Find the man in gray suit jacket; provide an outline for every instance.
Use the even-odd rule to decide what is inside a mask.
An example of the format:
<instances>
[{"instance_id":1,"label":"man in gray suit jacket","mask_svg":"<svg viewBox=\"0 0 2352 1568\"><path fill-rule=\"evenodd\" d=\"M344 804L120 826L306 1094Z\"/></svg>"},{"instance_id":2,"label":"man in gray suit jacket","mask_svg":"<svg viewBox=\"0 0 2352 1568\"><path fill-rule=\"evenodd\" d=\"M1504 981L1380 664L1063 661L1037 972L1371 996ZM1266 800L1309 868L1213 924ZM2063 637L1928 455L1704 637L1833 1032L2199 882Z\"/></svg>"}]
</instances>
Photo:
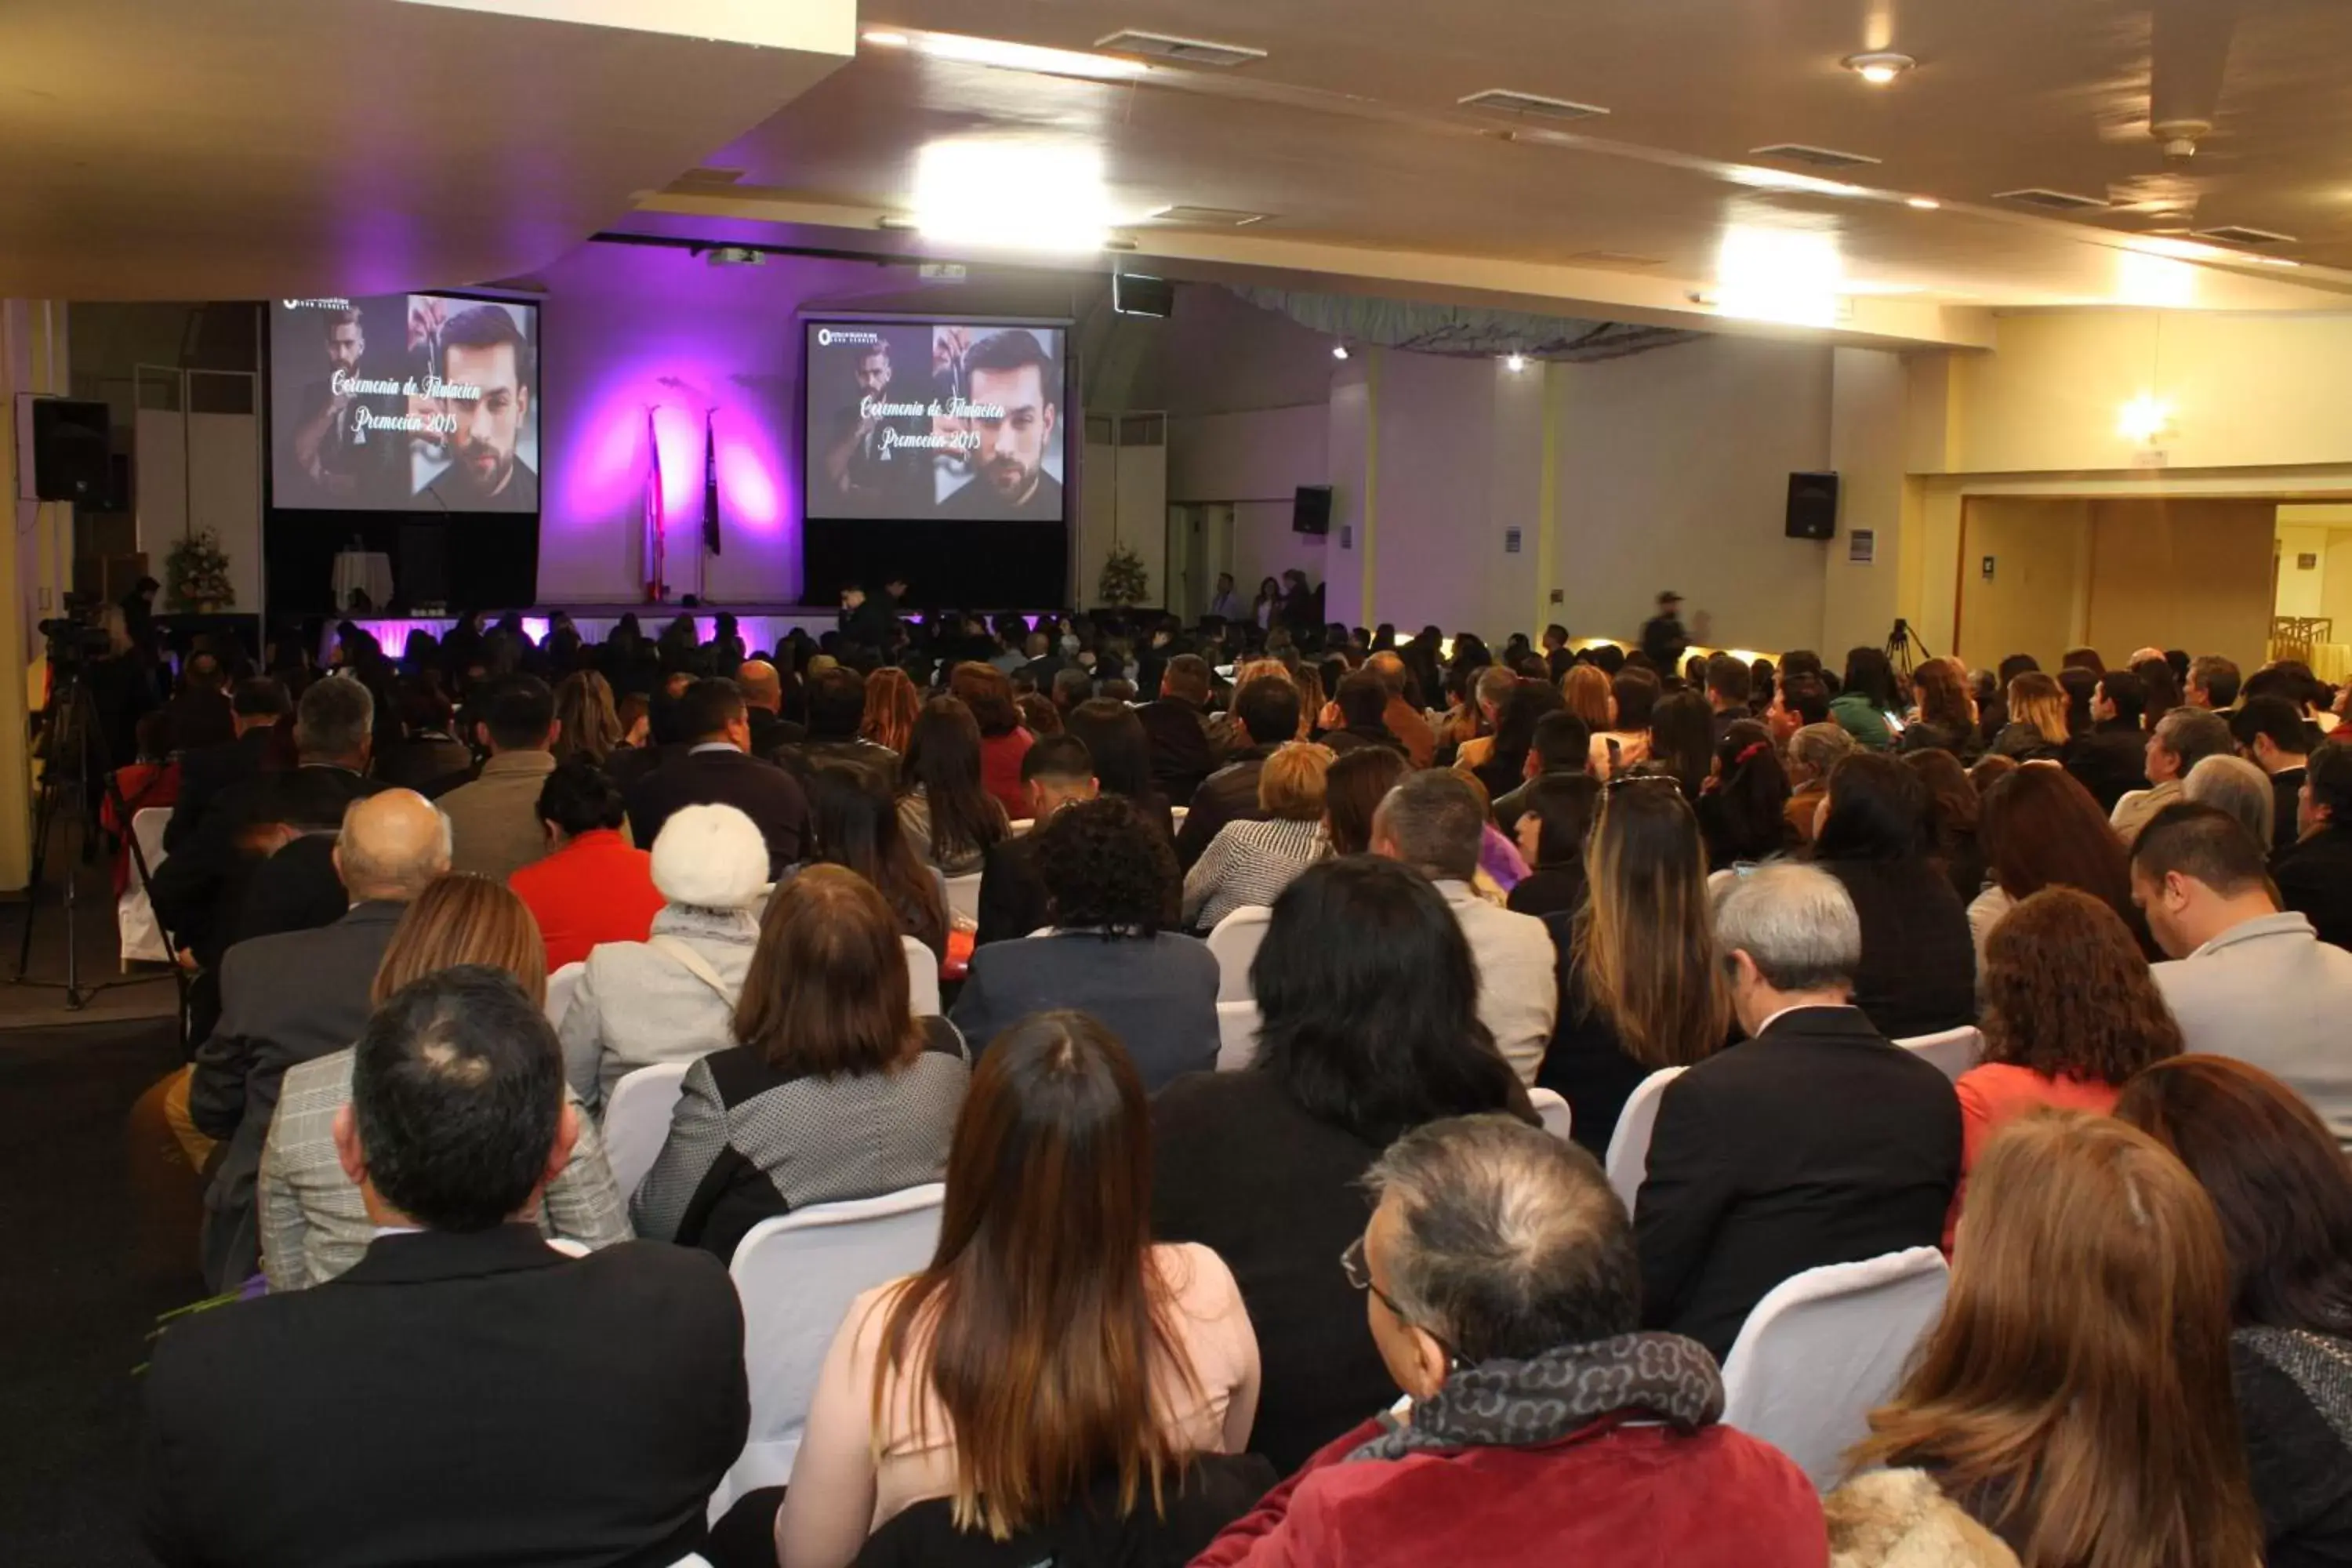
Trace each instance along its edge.
<instances>
[{"instance_id":1,"label":"man in gray suit jacket","mask_svg":"<svg viewBox=\"0 0 2352 1568\"><path fill-rule=\"evenodd\" d=\"M205 1198L203 1262L207 1285L216 1291L235 1289L258 1267L255 1176L285 1071L290 1067L351 1046L368 1019L373 976L405 906L450 865L448 821L415 792L394 789L353 802L346 813L332 862L352 902L343 918L324 928L254 938L231 947L222 963L222 1016L216 1027L196 1052L190 1082L189 1112L198 1129L224 1142Z\"/></svg>"}]
</instances>

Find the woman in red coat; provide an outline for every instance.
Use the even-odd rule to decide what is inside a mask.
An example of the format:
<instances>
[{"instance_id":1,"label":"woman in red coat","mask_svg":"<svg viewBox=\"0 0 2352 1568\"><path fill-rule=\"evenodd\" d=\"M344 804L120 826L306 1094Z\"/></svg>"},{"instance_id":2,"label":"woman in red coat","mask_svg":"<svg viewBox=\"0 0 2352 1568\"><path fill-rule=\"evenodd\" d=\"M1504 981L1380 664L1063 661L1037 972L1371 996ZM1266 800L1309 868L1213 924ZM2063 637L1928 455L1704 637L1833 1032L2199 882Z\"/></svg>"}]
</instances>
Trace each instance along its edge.
<instances>
[{"instance_id":1,"label":"woman in red coat","mask_svg":"<svg viewBox=\"0 0 2352 1568\"><path fill-rule=\"evenodd\" d=\"M981 730L982 787L1004 807L1010 819L1018 820L1029 816L1027 792L1021 779L1022 760L1034 739L1023 726L1007 674L984 662L966 662L954 667L949 690L969 707Z\"/></svg>"},{"instance_id":2,"label":"woman in red coat","mask_svg":"<svg viewBox=\"0 0 2352 1568\"><path fill-rule=\"evenodd\" d=\"M548 972L585 960L592 947L607 942L645 942L665 900L653 882L649 851L631 846L620 830L625 816L622 794L593 759L582 755L568 761L548 775L536 807L555 847L550 855L510 874L508 885L533 912L546 945Z\"/></svg>"}]
</instances>

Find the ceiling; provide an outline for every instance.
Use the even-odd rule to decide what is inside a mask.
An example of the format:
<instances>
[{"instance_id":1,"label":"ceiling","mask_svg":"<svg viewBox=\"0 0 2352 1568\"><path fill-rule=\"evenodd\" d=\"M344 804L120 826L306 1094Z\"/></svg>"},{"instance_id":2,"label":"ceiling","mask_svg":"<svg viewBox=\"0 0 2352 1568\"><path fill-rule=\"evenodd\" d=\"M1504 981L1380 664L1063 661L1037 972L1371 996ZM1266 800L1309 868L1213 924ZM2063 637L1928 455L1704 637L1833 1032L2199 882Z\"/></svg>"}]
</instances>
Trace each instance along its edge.
<instances>
[{"instance_id":1,"label":"ceiling","mask_svg":"<svg viewBox=\"0 0 2352 1568\"><path fill-rule=\"evenodd\" d=\"M1423 0L1013 0L982 14L954 0L876 0L861 26L908 35L913 47L865 45L856 61L705 162L740 174L732 185L676 184L646 205L673 213L872 229L909 209L919 152L941 139L1070 142L1099 147L1123 234L1172 271L1331 273L1396 292L1601 304L1623 320L1687 318L1715 310L1726 231L1759 228L1830 236L1843 263L1842 327L1916 341L1982 342L1987 308L2102 304L2243 310L2339 309L2352 291L2352 6L2329 0L1872 0L1848 8L1780 0L1591 0L1573 6L1459 0L1434 10ZM937 58L926 43L983 26L992 39L1088 52L1108 34L1132 27L1266 51L1232 69L1161 65L1118 80ZM2167 91L2202 108L2214 125L2188 165L2169 164L2147 128L2153 60ZM1609 114L1564 123L1468 110L1457 100L1496 87L1605 107ZM2114 207L2060 218L1993 197L2037 185L2113 200ZM1865 47L1898 47L1920 63L1889 88L1868 87L1839 62ZM1810 171L1750 151L1792 141L1879 159L1851 171ZM2244 225L2294 237L2255 251L2192 243L2189 230ZM1171 203L1269 214L1246 227L1145 219ZM2204 37L2181 37L2150 5L2187 5ZM1809 172L1843 188L1776 189L1781 172Z\"/></svg>"},{"instance_id":2,"label":"ceiling","mask_svg":"<svg viewBox=\"0 0 2352 1568\"><path fill-rule=\"evenodd\" d=\"M89 300L226 299L358 293L496 279L547 262L628 210L636 192L664 184L839 64L854 40L854 0L793 0L793 47L767 47L381 0L65 0L0 6L0 294ZM692 12L707 0L662 0L665 10ZM571 7L618 15L614 0Z\"/></svg>"}]
</instances>

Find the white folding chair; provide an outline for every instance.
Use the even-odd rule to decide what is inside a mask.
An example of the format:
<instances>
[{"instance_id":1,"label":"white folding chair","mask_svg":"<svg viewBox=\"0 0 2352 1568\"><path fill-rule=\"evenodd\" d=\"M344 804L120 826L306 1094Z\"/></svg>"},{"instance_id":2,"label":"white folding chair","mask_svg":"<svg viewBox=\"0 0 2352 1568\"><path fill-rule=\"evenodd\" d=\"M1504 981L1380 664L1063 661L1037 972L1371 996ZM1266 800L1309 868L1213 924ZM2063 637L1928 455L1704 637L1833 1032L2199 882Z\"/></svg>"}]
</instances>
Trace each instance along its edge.
<instances>
[{"instance_id":1,"label":"white folding chair","mask_svg":"<svg viewBox=\"0 0 2352 1568\"><path fill-rule=\"evenodd\" d=\"M978 918L982 875L974 873L966 876L945 878L944 882L947 904L952 920L959 924L976 926Z\"/></svg>"},{"instance_id":2,"label":"white folding chair","mask_svg":"<svg viewBox=\"0 0 2352 1568\"><path fill-rule=\"evenodd\" d=\"M1685 1068L1662 1068L1644 1079L1629 1097L1613 1129L1604 1163L1607 1179L1631 1215L1633 1211L1638 1192L1646 1173L1648 1152L1663 1094Z\"/></svg>"},{"instance_id":3,"label":"white folding chair","mask_svg":"<svg viewBox=\"0 0 2352 1568\"><path fill-rule=\"evenodd\" d=\"M1528 1089L1528 1097L1545 1131L1563 1141L1571 1139L1572 1114L1570 1106L1558 1091L1541 1087Z\"/></svg>"},{"instance_id":4,"label":"white folding chair","mask_svg":"<svg viewBox=\"0 0 2352 1568\"><path fill-rule=\"evenodd\" d=\"M625 1205L656 1163L669 1131L673 1110L682 1093L682 1081L690 1062L663 1062L635 1069L616 1080L604 1112L601 1128L607 1161Z\"/></svg>"},{"instance_id":5,"label":"white folding chair","mask_svg":"<svg viewBox=\"0 0 2352 1568\"><path fill-rule=\"evenodd\" d=\"M1219 966L1220 979L1218 1000L1222 1003L1250 1001L1255 997L1249 972L1271 921L1272 910L1265 906L1244 905L1222 917L1205 940Z\"/></svg>"},{"instance_id":6,"label":"white folding chair","mask_svg":"<svg viewBox=\"0 0 2352 1568\"><path fill-rule=\"evenodd\" d=\"M1034 818L1013 819L1009 826L1009 837L1018 837L1024 836L1034 828Z\"/></svg>"},{"instance_id":7,"label":"white folding chair","mask_svg":"<svg viewBox=\"0 0 2352 1568\"><path fill-rule=\"evenodd\" d=\"M1220 1043L1216 1064L1217 1071L1234 1071L1247 1068L1254 1061L1257 1048L1261 1016L1255 1001L1244 1000L1236 1002L1219 1002L1216 1005Z\"/></svg>"},{"instance_id":8,"label":"white folding chair","mask_svg":"<svg viewBox=\"0 0 2352 1568\"><path fill-rule=\"evenodd\" d=\"M1894 1042L1917 1055L1943 1072L1947 1078L1955 1080L1977 1065L1982 1057L1984 1043L1980 1031L1973 1026L1964 1026L1937 1034L1901 1039Z\"/></svg>"},{"instance_id":9,"label":"white folding chair","mask_svg":"<svg viewBox=\"0 0 2352 1568\"><path fill-rule=\"evenodd\" d=\"M584 968L584 961L575 961L561 966L547 976L544 1013L550 1023L560 1030Z\"/></svg>"},{"instance_id":10,"label":"white folding chair","mask_svg":"<svg viewBox=\"0 0 2352 1568\"><path fill-rule=\"evenodd\" d=\"M757 1225L738 1246L730 1268L745 1319L745 1363L751 1398L747 1446L711 1500L709 1518L714 1521L748 1491L789 1483L824 1357L854 1299L866 1290L926 1267L937 1247L945 1185L932 1183L869 1199L811 1206Z\"/></svg>"},{"instance_id":11,"label":"white folding chair","mask_svg":"<svg viewBox=\"0 0 2352 1568\"><path fill-rule=\"evenodd\" d=\"M1867 1414L1895 1392L1915 1347L1940 1317L1948 1281L1948 1268L1937 1248L1923 1246L1860 1261L1808 1269L1774 1287L1751 1311L1724 1363L1725 1424L1780 1447L1803 1469L1824 1494L1843 1479L1843 1454L1867 1434Z\"/></svg>"},{"instance_id":12,"label":"white folding chair","mask_svg":"<svg viewBox=\"0 0 2352 1568\"><path fill-rule=\"evenodd\" d=\"M1174 825L1180 830L1184 825L1189 816L1189 805L1176 806L1171 808L1171 818Z\"/></svg>"},{"instance_id":13,"label":"white folding chair","mask_svg":"<svg viewBox=\"0 0 2352 1568\"><path fill-rule=\"evenodd\" d=\"M911 936L902 936L901 942L908 969L911 1016L920 1017L938 1016L942 1012L938 958L929 947Z\"/></svg>"},{"instance_id":14,"label":"white folding chair","mask_svg":"<svg viewBox=\"0 0 2352 1568\"><path fill-rule=\"evenodd\" d=\"M145 879L139 872L142 856L151 872L165 857L162 837L173 814L170 807L143 807L133 814L130 829L140 852L130 859L130 879L117 906L121 968L127 972L132 961L170 963L173 960L153 911Z\"/></svg>"}]
</instances>

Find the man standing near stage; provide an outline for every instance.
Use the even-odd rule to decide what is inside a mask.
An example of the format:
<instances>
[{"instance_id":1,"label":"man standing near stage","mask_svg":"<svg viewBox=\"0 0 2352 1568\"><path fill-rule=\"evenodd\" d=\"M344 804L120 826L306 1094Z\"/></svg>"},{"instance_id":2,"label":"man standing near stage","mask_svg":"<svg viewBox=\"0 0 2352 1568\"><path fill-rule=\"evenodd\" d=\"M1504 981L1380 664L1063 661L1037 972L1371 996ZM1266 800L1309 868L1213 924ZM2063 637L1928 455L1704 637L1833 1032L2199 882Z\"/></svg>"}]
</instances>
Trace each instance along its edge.
<instances>
[{"instance_id":1,"label":"man standing near stage","mask_svg":"<svg viewBox=\"0 0 2352 1568\"><path fill-rule=\"evenodd\" d=\"M1056 369L1033 332L1010 328L979 341L967 353L964 363L968 402L975 408L970 424L979 441L973 456L975 478L948 500L941 513L951 518L1058 521L1064 517L1063 487L1045 468L1045 456L1057 450L1059 379Z\"/></svg>"},{"instance_id":2,"label":"man standing near stage","mask_svg":"<svg viewBox=\"0 0 2352 1568\"><path fill-rule=\"evenodd\" d=\"M1670 590L1659 593L1656 601L1657 612L1641 629L1640 648L1650 659L1663 680L1682 674L1682 661L1689 645L1687 632L1678 616L1681 595Z\"/></svg>"},{"instance_id":3,"label":"man standing near stage","mask_svg":"<svg viewBox=\"0 0 2352 1568\"><path fill-rule=\"evenodd\" d=\"M538 510L537 475L520 456L519 446L531 418L535 374L534 355L512 313L498 304L482 304L459 312L442 327L439 338L440 377L448 387L472 389L478 395L455 396L443 393L442 406L457 422L449 439L453 460L426 492L452 511L530 512Z\"/></svg>"}]
</instances>

